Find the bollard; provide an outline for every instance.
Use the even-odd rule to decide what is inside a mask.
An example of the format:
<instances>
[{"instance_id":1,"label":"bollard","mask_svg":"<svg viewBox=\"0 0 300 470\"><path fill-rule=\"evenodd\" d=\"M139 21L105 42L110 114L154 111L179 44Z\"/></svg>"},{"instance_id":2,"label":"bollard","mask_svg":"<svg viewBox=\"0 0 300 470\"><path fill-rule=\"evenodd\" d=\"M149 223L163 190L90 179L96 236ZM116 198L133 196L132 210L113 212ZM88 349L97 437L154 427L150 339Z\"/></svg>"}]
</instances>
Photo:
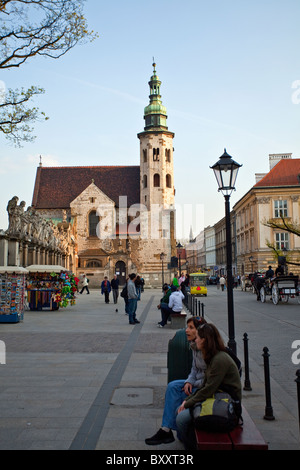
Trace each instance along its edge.
<instances>
[{"instance_id":1,"label":"bollard","mask_svg":"<svg viewBox=\"0 0 300 470\"><path fill-rule=\"evenodd\" d=\"M299 428L299 432L300 430L300 370L299 368L296 372L297 379L296 377L295 381L297 384L297 390L298 406L298 410Z\"/></svg>"},{"instance_id":2,"label":"bollard","mask_svg":"<svg viewBox=\"0 0 300 470\"><path fill-rule=\"evenodd\" d=\"M194 299L194 310L193 315L196 316L197 316L198 301L196 296Z\"/></svg>"},{"instance_id":3,"label":"bollard","mask_svg":"<svg viewBox=\"0 0 300 470\"><path fill-rule=\"evenodd\" d=\"M244 358L245 376L244 387L243 389L247 391L251 391L252 389L249 376L249 366L248 347L248 337L247 333L244 333L244 340L243 338L244 344Z\"/></svg>"},{"instance_id":4,"label":"bollard","mask_svg":"<svg viewBox=\"0 0 300 470\"><path fill-rule=\"evenodd\" d=\"M204 319L204 305L202 302L201 307L201 315Z\"/></svg>"},{"instance_id":5,"label":"bollard","mask_svg":"<svg viewBox=\"0 0 300 470\"><path fill-rule=\"evenodd\" d=\"M200 315L201 305L201 301L202 300L198 299L197 304L197 310L196 314L198 318Z\"/></svg>"},{"instance_id":6,"label":"bollard","mask_svg":"<svg viewBox=\"0 0 300 470\"><path fill-rule=\"evenodd\" d=\"M265 387L266 403L264 419L269 420L274 420L275 418L273 415L273 411L271 403L271 392L270 381L269 360L269 355L270 357L269 351L267 347L264 347L263 349L264 367Z\"/></svg>"}]
</instances>

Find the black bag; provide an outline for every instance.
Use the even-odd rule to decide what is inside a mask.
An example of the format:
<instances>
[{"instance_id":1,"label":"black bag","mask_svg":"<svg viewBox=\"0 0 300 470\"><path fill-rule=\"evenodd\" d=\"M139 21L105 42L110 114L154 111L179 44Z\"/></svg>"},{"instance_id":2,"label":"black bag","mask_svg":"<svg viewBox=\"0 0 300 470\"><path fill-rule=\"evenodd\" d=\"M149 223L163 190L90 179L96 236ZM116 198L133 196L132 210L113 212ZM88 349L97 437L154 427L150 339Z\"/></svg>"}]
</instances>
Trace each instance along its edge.
<instances>
[{"instance_id":1,"label":"black bag","mask_svg":"<svg viewBox=\"0 0 300 470\"><path fill-rule=\"evenodd\" d=\"M209 432L218 432L222 433L231 431L235 428L239 421L239 417L236 411L240 406L240 402L236 403L228 393L222 392L217 392L210 398L206 399L206 400L195 405L191 410L191 412L195 428L201 430Z\"/></svg>"},{"instance_id":2,"label":"black bag","mask_svg":"<svg viewBox=\"0 0 300 470\"><path fill-rule=\"evenodd\" d=\"M123 289L120 294L121 297L126 298L128 297L127 289L127 285L126 283Z\"/></svg>"}]
</instances>

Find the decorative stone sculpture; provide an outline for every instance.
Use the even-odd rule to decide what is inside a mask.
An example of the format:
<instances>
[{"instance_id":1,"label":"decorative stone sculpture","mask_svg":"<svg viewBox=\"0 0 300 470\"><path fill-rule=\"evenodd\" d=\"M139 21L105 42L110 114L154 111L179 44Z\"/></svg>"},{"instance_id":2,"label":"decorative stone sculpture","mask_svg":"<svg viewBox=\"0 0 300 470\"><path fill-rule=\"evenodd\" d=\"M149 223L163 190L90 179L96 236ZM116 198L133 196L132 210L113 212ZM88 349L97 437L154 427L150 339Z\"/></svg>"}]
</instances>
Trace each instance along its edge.
<instances>
[{"instance_id":1,"label":"decorative stone sculpture","mask_svg":"<svg viewBox=\"0 0 300 470\"><path fill-rule=\"evenodd\" d=\"M25 201L23 201L18 205L19 198L15 196L10 200L8 202L7 209L9 221L9 226L6 232L7 235L15 237L21 241L30 242L52 251L58 250L66 254L68 253L69 244L75 244L71 237L70 225L67 221L67 215L66 211L63 211L63 222L56 226L50 219L50 221L44 218L38 213L34 207L29 206L25 212Z\"/></svg>"}]
</instances>

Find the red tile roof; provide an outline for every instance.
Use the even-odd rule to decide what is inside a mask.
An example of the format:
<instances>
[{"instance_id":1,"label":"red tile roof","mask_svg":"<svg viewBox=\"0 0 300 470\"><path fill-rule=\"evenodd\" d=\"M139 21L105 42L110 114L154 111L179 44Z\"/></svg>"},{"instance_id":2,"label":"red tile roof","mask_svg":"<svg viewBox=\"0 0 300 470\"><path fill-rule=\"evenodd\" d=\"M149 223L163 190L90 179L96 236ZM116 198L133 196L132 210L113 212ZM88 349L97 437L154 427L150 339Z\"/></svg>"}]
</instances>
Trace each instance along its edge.
<instances>
[{"instance_id":1,"label":"red tile roof","mask_svg":"<svg viewBox=\"0 0 300 470\"><path fill-rule=\"evenodd\" d=\"M89 186L93 179L96 186L118 205L119 203L119 196L127 196L128 207L135 203L140 203L140 166L82 166L80 167L38 167L37 171L32 204L37 209L68 209L71 202Z\"/></svg>"},{"instance_id":2,"label":"red tile roof","mask_svg":"<svg viewBox=\"0 0 300 470\"><path fill-rule=\"evenodd\" d=\"M256 183L254 187L263 187L270 186L274 187L279 186L299 186L300 189L300 184L298 180L298 175L300 175L300 159L282 159L257 183Z\"/></svg>"}]
</instances>

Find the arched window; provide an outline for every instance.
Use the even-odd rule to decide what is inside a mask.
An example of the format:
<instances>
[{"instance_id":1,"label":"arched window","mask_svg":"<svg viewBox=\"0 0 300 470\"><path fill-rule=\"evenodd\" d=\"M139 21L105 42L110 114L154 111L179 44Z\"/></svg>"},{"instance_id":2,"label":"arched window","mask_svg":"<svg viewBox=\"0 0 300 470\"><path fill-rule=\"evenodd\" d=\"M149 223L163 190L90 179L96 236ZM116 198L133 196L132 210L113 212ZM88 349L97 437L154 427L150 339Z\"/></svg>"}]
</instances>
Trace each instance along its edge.
<instances>
[{"instance_id":1,"label":"arched window","mask_svg":"<svg viewBox=\"0 0 300 470\"><path fill-rule=\"evenodd\" d=\"M156 187L160 187L160 176L157 172L155 175L154 173L153 182L153 186Z\"/></svg>"},{"instance_id":2,"label":"arched window","mask_svg":"<svg viewBox=\"0 0 300 470\"><path fill-rule=\"evenodd\" d=\"M147 162L147 149L143 149L143 159L144 163Z\"/></svg>"},{"instance_id":3,"label":"arched window","mask_svg":"<svg viewBox=\"0 0 300 470\"><path fill-rule=\"evenodd\" d=\"M89 260L91 261L87 261L86 266L88 268L98 267L102 267L102 261L98 260Z\"/></svg>"},{"instance_id":4,"label":"arched window","mask_svg":"<svg viewBox=\"0 0 300 470\"><path fill-rule=\"evenodd\" d=\"M153 148L153 161L159 161L159 148Z\"/></svg>"},{"instance_id":5,"label":"arched window","mask_svg":"<svg viewBox=\"0 0 300 470\"><path fill-rule=\"evenodd\" d=\"M171 175L169 174L167 174L166 177L166 187L171 188L171 183L172 183L171 179Z\"/></svg>"},{"instance_id":6,"label":"arched window","mask_svg":"<svg viewBox=\"0 0 300 470\"><path fill-rule=\"evenodd\" d=\"M144 175L143 178L143 188L147 188L147 175Z\"/></svg>"},{"instance_id":7,"label":"arched window","mask_svg":"<svg viewBox=\"0 0 300 470\"><path fill-rule=\"evenodd\" d=\"M99 216L97 216L96 211L91 211L89 215L89 236L97 236L97 231L96 231L98 223L99 223Z\"/></svg>"}]
</instances>

